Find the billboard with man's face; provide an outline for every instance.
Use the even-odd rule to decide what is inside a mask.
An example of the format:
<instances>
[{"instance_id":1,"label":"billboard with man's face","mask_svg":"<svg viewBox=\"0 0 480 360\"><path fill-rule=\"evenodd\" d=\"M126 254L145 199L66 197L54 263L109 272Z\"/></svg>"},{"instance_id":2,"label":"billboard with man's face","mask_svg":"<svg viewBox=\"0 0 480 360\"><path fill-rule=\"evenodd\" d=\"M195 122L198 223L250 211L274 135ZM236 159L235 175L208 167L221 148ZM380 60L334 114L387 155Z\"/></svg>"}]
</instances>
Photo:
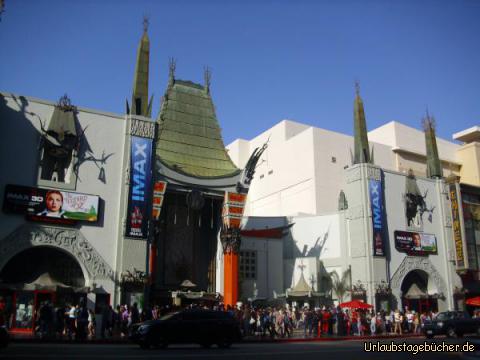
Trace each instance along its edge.
<instances>
[{"instance_id":1,"label":"billboard with man's face","mask_svg":"<svg viewBox=\"0 0 480 360\"><path fill-rule=\"evenodd\" d=\"M15 185L7 185L5 189L3 208L4 212L13 213L25 214L29 220L56 223L73 223L76 221L82 221L95 222L98 220L99 196L50 189L37 188Z\"/></svg>"},{"instance_id":2,"label":"billboard with man's face","mask_svg":"<svg viewBox=\"0 0 480 360\"><path fill-rule=\"evenodd\" d=\"M417 256L424 256L430 254L437 254L437 244L435 235L422 233L402 231L394 231L395 243L395 247L398 251L407 253L408 255Z\"/></svg>"}]
</instances>

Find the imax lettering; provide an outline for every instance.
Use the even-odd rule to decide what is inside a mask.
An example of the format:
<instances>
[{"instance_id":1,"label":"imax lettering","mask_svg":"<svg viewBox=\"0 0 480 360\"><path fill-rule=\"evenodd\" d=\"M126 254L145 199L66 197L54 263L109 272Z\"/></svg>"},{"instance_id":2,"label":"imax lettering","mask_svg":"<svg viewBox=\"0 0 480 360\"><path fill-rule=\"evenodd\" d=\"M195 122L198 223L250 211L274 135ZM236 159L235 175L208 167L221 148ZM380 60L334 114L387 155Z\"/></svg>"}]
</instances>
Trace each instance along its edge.
<instances>
[{"instance_id":1,"label":"imax lettering","mask_svg":"<svg viewBox=\"0 0 480 360\"><path fill-rule=\"evenodd\" d=\"M381 209L379 208L374 208L374 214L373 219L374 217L373 225L375 229L381 229L382 227L382 218Z\"/></svg>"},{"instance_id":2,"label":"imax lettering","mask_svg":"<svg viewBox=\"0 0 480 360\"><path fill-rule=\"evenodd\" d=\"M145 191L145 176L143 175L139 175L135 174L133 177L133 182L134 184L132 190L132 199L136 201L144 201Z\"/></svg>"},{"instance_id":3,"label":"imax lettering","mask_svg":"<svg viewBox=\"0 0 480 360\"><path fill-rule=\"evenodd\" d=\"M147 144L139 144L135 143L135 156L141 155L144 158L146 158L146 155L145 150L147 146Z\"/></svg>"}]
</instances>

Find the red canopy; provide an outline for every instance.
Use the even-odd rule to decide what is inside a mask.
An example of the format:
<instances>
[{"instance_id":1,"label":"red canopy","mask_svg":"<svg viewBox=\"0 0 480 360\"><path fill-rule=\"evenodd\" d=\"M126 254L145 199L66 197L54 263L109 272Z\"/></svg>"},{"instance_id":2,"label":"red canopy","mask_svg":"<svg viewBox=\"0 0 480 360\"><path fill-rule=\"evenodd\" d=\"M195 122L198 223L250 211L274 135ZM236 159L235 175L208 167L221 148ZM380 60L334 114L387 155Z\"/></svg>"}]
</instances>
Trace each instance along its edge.
<instances>
[{"instance_id":1,"label":"red canopy","mask_svg":"<svg viewBox=\"0 0 480 360\"><path fill-rule=\"evenodd\" d=\"M366 309L371 308L374 306L358 300L352 300L354 301L345 302L338 305L342 308L361 309Z\"/></svg>"},{"instance_id":2,"label":"red canopy","mask_svg":"<svg viewBox=\"0 0 480 360\"><path fill-rule=\"evenodd\" d=\"M480 306L480 296L476 296L478 297L474 297L466 300L466 304L469 305L476 306Z\"/></svg>"}]
</instances>

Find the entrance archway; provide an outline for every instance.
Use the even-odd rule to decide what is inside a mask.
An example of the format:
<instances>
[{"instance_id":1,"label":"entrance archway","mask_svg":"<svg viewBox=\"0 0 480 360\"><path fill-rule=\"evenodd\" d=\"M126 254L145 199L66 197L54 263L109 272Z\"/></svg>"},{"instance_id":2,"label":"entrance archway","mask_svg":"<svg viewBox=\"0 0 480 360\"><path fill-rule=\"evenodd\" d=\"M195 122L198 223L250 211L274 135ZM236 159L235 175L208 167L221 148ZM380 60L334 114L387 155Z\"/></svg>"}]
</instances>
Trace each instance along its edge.
<instances>
[{"instance_id":1,"label":"entrance archway","mask_svg":"<svg viewBox=\"0 0 480 360\"><path fill-rule=\"evenodd\" d=\"M66 287L79 288L85 286L85 277L79 263L68 253L57 248L44 246L39 246L24 250L11 258L0 272L0 278L3 283L10 284L35 284L39 287L52 287L56 285Z\"/></svg>"},{"instance_id":2,"label":"entrance archway","mask_svg":"<svg viewBox=\"0 0 480 360\"><path fill-rule=\"evenodd\" d=\"M36 327L39 313L43 307L52 313L54 308L64 308L66 304L78 304L81 300L86 301L87 288L85 287L86 281L81 266L72 255L61 249L49 246L36 246L22 251L13 256L0 271L0 295L6 303L6 309L8 326L15 331L33 331Z\"/></svg>"},{"instance_id":3,"label":"entrance archway","mask_svg":"<svg viewBox=\"0 0 480 360\"><path fill-rule=\"evenodd\" d=\"M405 257L394 273L391 279L391 286L394 303L393 307L399 309L403 306L402 303L403 294L401 288L406 277L410 272L418 270L428 274L428 294L436 296L438 300L439 310L447 309L453 305L449 303L449 292L447 288L446 283L441 274L427 257L413 256L405 256Z\"/></svg>"},{"instance_id":4,"label":"entrance archway","mask_svg":"<svg viewBox=\"0 0 480 360\"><path fill-rule=\"evenodd\" d=\"M416 269L409 272L404 278L401 285L402 301L402 308L407 308L410 310L414 310L417 312L438 311L438 300L437 302L438 295L435 287L430 280L428 273L420 269Z\"/></svg>"}]
</instances>

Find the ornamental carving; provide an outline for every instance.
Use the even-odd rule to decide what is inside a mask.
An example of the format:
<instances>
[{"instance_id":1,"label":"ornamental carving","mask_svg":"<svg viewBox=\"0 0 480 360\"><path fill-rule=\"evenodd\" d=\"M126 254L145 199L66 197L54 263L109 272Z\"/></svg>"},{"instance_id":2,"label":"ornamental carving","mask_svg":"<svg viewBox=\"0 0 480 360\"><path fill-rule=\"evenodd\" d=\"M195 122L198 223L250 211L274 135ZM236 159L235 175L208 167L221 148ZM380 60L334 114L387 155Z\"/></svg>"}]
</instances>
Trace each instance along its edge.
<instances>
[{"instance_id":1,"label":"ornamental carving","mask_svg":"<svg viewBox=\"0 0 480 360\"><path fill-rule=\"evenodd\" d=\"M238 254L240 249L241 241L240 228L222 228L220 235L220 238L224 254L231 253Z\"/></svg>"},{"instance_id":2,"label":"ornamental carving","mask_svg":"<svg viewBox=\"0 0 480 360\"><path fill-rule=\"evenodd\" d=\"M132 136L136 136L153 139L155 136L155 123L151 121L145 121L137 119L132 118L131 121L130 129L130 133Z\"/></svg>"},{"instance_id":3,"label":"ornamental carving","mask_svg":"<svg viewBox=\"0 0 480 360\"><path fill-rule=\"evenodd\" d=\"M35 246L52 246L62 249L73 256L82 266L88 273L88 277L92 279L114 279L114 272L97 251L92 246L79 230L29 224L24 224L19 227L4 239L0 241L0 270L4 267L11 258L22 251Z\"/></svg>"},{"instance_id":4,"label":"ornamental carving","mask_svg":"<svg viewBox=\"0 0 480 360\"><path fill-rule=\"evenodd\" d=\"M432 281L435 285L440 296L445 296L447 291L446 290L446 285L439 272L430 261L428 258L422 257L412 257L408 256L404 258L401 264L397 270L394 274L391 280L391 286L392 290L399 299L400 295L400 291L402 283L406 275L410 272L414 270L422 270L428 274L428 281Z\"/></svg>"}]
</instances>

